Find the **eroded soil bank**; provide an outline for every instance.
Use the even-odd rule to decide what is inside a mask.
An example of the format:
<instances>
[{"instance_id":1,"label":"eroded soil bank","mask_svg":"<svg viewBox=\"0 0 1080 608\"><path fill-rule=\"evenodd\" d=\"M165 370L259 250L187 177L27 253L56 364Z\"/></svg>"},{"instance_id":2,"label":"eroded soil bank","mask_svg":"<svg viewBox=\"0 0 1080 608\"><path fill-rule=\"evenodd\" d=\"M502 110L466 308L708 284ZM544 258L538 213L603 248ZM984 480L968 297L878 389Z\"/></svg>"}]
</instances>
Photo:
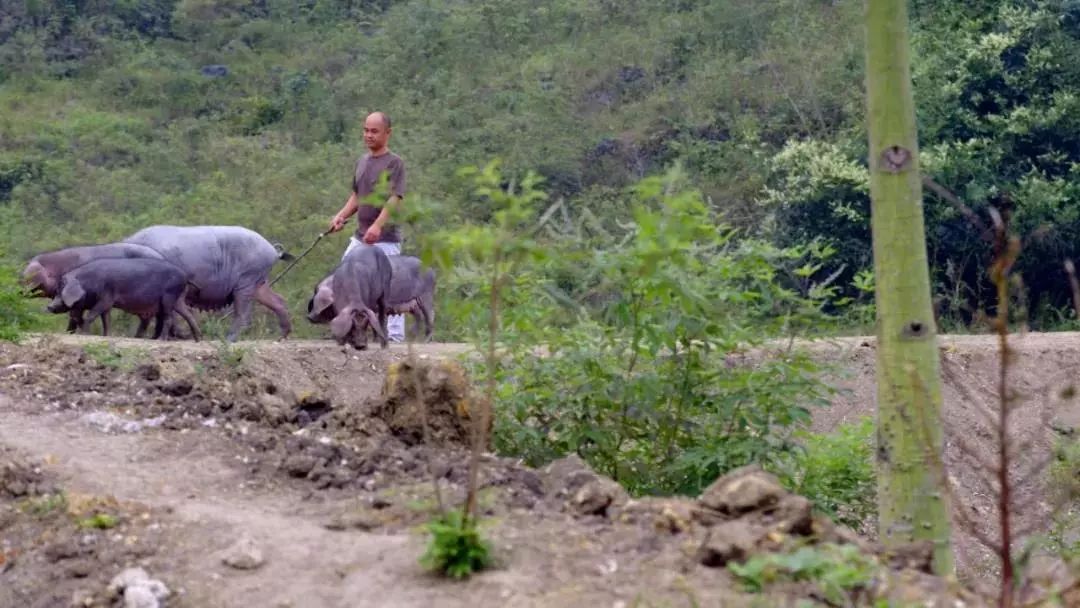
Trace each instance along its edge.
<instances>
[{"instance_id":1,"label":"eroded soil bank","mask_svg":"<svg viewBox=\"0 0 1080 608\"><path fill-rule=\"evenodd\" d=\"M0 347L0 606L123 606L128 594L150 606L589 606L794 605L797 600L825 601L820 588L804 581L772 586L763 594L751 593L722 565L801 544L848 543L882 566L881 574L844 598L866 606L879 595L950 605L963 591L925 574L919 551L897 557L879 555L873 545L810 514L808 501L785 492L757 471L741 471L717 483L699 498L630 500L618 487L571 457L540 471L491 455L485 457L481 502L499 565L464 583L448 582L425 573L417 563L427 541L420 527L442 502L459 504L467 474L466 431L471 403L448 357L466 350L458 344L417 347L430 432L425 436L412 398L404 348L348 353L327 342L246 343L227 349L215 345L61 336ZM848 339L822 349L824 359L844 364L833 380L849 390L814 421L823 430L873 408L872 345ZM976 392L993 371L983 347L945 352ZM129 568L143 568L128 581L114 579ZM1054 361L1064 367L1072 352L1063 349ZM431 472L440 479L440 496L435 497Z\"/></svg>"}]
</instances>

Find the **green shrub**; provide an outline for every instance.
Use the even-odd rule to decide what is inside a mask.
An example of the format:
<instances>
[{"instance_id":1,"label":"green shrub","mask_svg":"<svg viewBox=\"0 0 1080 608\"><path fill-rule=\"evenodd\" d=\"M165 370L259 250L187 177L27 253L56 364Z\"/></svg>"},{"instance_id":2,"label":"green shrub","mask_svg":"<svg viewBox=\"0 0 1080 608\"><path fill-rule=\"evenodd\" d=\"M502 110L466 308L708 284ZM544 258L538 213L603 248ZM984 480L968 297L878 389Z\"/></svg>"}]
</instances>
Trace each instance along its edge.
<instances>
[{"instance_id":1,"label":"green shrub","mask_svg":"<svg viewBox=\"0 0 1080 608\"><path fill-rule=\"evenodd\" d=\"M455 579L466 578L474 573L490 567L492 563L491 549L489 545L481 536L476 526L476 519L471 519L465 524L460 510L451 510L427 524L426 529L432 535L427 549L420 559L421 564L428 569Z\"/></svg>"},{"instance_id":2,"label":"green shrub","mask_svg":"<svg viewBox=\"0 0 1080 608\"><path fill-rule=\"evenodd\" d=\"M0 340L18 342L25 332L40 328L43 323L43 314L36 310L44 300L32 300L27 298L24 289L20 283L18 271L12 267L0 264Z\"/></svg>"},{"instance_id":3,"label":"green shrub","mask_svg":"<svg viewBox=\"0 0 1080 608\"><path fill-rule=\"evenodd\" d=\"M872 528L876 514L876 476L874 466L874 420L867 417L854 424L841 425L835 432L827 434L800 433L802 445L799 450L777 456L769 466L788 489L812 500L817 510L835 520L856 530Z\"/></svg>"},{"instance_id":4,"label":"green shrub","mask_svg":"<svg viewBox=\"0 0 1080 608\"><path fill-rule=\"evenodd\" d=\"M849 605L852 600L851 594L865 587L873 580L880 567L871 557L863 555L855 545L822 544L824 545L802 547L790 553L767 553L756 555L743 563L730 562L727 567L743 584L747 591L760 592L770 584L794 581L806 581L812 583L831 605Z\"/></svg>"},{"instance_id":5,"label":"green shrub","mask_svg":"<svg viewBox=\"0 0 1080 608\"><path fill-rule=\"evenodd\" d=\"M628 194L634 213L626 234L585 255L568 239L548 246L560 254L517 266L502 317L501 357L497 364L495 445L499 452L521 456L535 466L573 451L635 493L695 493L725 471L794 448L790 432L809 420L809 407L825 404L829 389L817 380L815 362L796 351L782 352L746 365L728 365L725 358L772 335L789 335L812 323L828 293L809 281L824 250L794 248L782 251L761 243L733 241L731 232L716 222L712 208L674 172L664 177L645 179ZM477 268L446 264L454 277L470 285L480 314L490 291ZM563 278L551 258L567 258L582 266ZM593 293L596 303L584 306L573 293ZM577 283L564 291L555 279ZM477 377L487 377L491 369L478 369ZM536 356L537 346L542 345L548 356Z\"/></svg>"}]
</instances>

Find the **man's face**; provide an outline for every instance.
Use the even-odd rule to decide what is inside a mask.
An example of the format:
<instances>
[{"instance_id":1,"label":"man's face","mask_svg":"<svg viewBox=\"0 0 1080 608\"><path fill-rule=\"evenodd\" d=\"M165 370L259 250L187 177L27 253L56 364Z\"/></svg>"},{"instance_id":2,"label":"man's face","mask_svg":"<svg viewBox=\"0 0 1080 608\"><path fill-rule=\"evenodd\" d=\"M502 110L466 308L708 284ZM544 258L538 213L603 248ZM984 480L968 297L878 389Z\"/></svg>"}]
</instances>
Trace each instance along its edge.
<instances>
[{"instance_id":1,"label":"man's face","mask_svg":"<svg viewBox=\"0 0 1080 608\"><path fill-rule=\"evenodd\" d=\"M385 148L389 140L390 132L385 126L381 117L377 115L373 115L366 118L364 126L364 142L367 148L374 152L380 151Z\"/></svg>"}]
</instances>

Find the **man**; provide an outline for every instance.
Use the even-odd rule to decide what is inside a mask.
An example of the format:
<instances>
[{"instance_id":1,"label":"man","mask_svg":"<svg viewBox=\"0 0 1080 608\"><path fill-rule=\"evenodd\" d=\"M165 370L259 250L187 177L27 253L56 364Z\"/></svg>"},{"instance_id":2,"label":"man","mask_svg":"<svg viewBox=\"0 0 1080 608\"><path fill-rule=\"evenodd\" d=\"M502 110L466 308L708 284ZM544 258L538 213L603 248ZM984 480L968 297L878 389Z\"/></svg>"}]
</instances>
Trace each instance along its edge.
<instances>
[{"instance_id":1,"label":"man","mask_svg":"<svg viewBox=\"0 0 1080 608\"><path fill-rule=\"evenodd\" d=\"M399 228L388 220L406 193L405 164L401 157L389 150L388 145L391 134L391 120L384 112L373 112L366 117L364 124L364 142L369 151L357 161L353 177L351 194L342 209L332 218L329 229L331 233L340 231L348 219L355 213L359 224L343 256L356 247L377 246L388 255L399 255L401 239ZM384 173L388 174L389 196L381 208L362 201L374 192L376 186ZM405 339L403 315L391 315L388 320L388 338L395 342L401 342Z\"/></svg>"}]
</instances>

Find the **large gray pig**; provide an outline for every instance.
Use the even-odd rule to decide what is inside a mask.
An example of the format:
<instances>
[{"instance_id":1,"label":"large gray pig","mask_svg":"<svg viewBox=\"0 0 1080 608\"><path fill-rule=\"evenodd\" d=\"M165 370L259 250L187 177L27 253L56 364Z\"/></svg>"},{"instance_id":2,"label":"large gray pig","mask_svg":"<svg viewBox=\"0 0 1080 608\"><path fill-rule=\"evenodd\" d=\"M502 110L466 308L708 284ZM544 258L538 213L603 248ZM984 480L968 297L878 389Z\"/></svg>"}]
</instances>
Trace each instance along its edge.
<instances>
[{"instance_id":1,"label":"large gray pig","mask_svg":"<svg viewBox=\"0 0 1080 608\"><path fill-rule=\"evenodd\" d=\"M395 255L387 257L390 263L392 275L387 305L389 314L412 314L418 327L423 326L425 340L430 341L433 332L434 316L434 295L436 283L436 275L433 269L422 270L420 259L415 257ZM332 283L335 275L332 273L317 284L307 306L307 319L313 323L329 323L337 314L334 305L334 292Z\"/></svg>"},{"instance_id":2,"label":"large gray pig","mask_svg":"<svg viewBox=\"0 0 1080 608\"><path fill-rule=\"evenodd\" d=\"M130 243L109 243L105 244L69 247L41 253L31 258L23 272L22 279L32 295L50 298L56 297L61 276L76 268L94 260L108 258L134 259L143 258L162 260L163 256L155 250L142 245ZM71 334L78 326L78 321L74 316L70 316L67 331Z\"/></svg>"},{"instance_id":3,"label":"large gray pig","mask_svg":"<svg viewBox=\"0 0 1080 608\"><path fill-rule=\"evenodd\" d=\"M309 305L308 319L317 323L329 321L331 333L339 345L347 341L356 349L366 349L368 326L373 330L382 348L388 347L387 328L387 309L386 299L390 292L392 271L388 256L380 249L373 247L359 247L350 251L328 276L321 281Z\"/></svg>"},{"instance_id":4,"label":"large gray pig","mask_svg":"<svg viewBox=\"0 0 1080 608\"><path fill-rule=\"evenodd\" d=\"M292 258L278 251L271 243L254 231L238 226L185 226L157 225L140 230L123 241L140 244L154 249L188 273L190 281L197 287L187 290L187 302L198 308L206 310L218 310L232 304L233 319L226 339L232 343L250 322L252 307L255 300L265 306L277 316L283 339L291 332L291 322L285 300L270 288L268 280L271 269L277 260Z\"/></svg>"},{"instance_id":5,"label":"large gray pig","mask_svg":"<svg viewBox=\"0 0 1080 608\"><path fill-rule=\"evenodd\" d=\"M108 336L110 311L114 307L139 316L141 320L136 336L141 338L151 316L156 318L154 339L167 339L172 325L173 312L178 314L189 324L194 340L199 341L199 330L183 299L189 284L185 271L167 261L148 258L104 258L91 261L68 272L60 277L56 295L46 309L54 313L68 313L78 319L79 328L84 327L83 312L89 310L85 323L89 323L101 316L104 334Z\"/></svg>"}]
</instances>

